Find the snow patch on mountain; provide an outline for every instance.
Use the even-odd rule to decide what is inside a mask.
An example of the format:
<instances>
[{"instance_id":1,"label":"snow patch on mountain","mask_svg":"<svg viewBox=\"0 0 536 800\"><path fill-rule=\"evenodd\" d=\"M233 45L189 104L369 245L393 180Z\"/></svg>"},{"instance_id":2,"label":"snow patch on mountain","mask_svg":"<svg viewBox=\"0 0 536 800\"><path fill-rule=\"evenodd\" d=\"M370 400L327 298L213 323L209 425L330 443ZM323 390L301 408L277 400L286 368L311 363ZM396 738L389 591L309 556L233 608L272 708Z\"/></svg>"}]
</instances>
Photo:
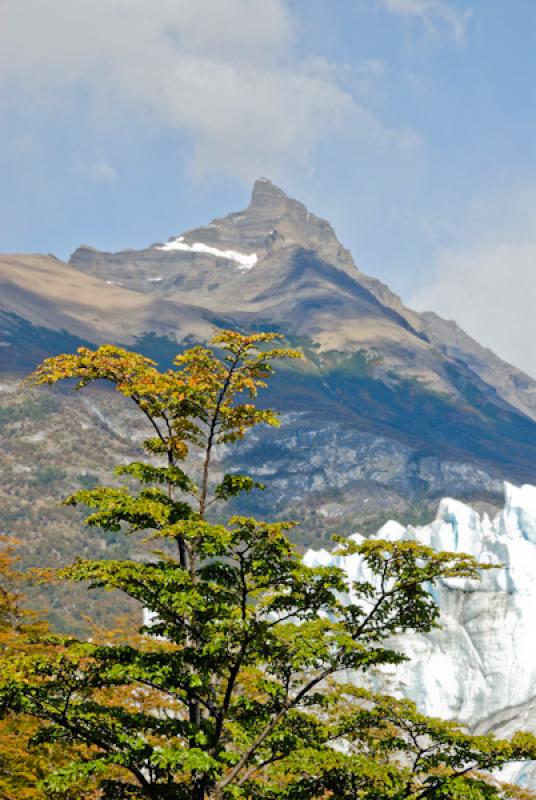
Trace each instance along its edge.
<instances>
[{"instance_id":1,"label":"snow patch on mountain","mask_svg":"<svg viewBox=\"0 0 536 800\"><path fill-rule=\"evenodd\" d=\"M163 251L182 251L204 253L216 256L218 258L236 262L241 269L251 269L257 262L258 258L256 253L246 254L233 250L223 250L198 242L191 244L185 243L183 235L163 245L156 245L155 249Z\"/></svg>"},{"instance_id":2,"label":"snow patch on mountain","mask_svg":"<svg viewBox=\"0 0 536 800\"><path fill-rule=\"evenodd\" d=\"M382 670L379 676L371 679L375 688L414 698L422 711L430 715L456 719L479 731L495 730L500 734L502 711L516 707L521 726L536 730L536 718L521 712L536 696L536 487L527 485L519 487L505 482L505 506L492 520L486 513L482 517L471 507L452 499L442 499L435 521L423 527L404 527L393 521L387 523L378 532L377 537L391 541L402 539L414 540L437 549L469 554L496 567L483 572L481 580L447 579L430 590L441 610L441 628L424 635L407 633L395 640L394 645L408 656L408 661L400 666ZM369 580L370 576L359 555L341 559L324 550L309 550L304 557L308 565L335 565L344 569L351 581ZM364 538L355 533L351 538L358 542Z\"/></svg>"}]
</instances>

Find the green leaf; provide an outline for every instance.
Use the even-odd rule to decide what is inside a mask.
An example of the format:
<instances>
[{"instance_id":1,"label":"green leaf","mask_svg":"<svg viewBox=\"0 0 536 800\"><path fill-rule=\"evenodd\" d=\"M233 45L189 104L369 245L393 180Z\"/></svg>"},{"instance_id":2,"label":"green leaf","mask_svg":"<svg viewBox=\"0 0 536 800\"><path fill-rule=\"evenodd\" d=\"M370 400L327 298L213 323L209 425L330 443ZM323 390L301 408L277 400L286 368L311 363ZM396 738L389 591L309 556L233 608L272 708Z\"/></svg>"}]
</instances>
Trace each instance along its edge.
<instances>
[{"instance_id":1,"label":"green leaf","mask_svg":"<svg viewBox=\"0 0 536 800\"><path fill-rule=\"evenodd\" d=\"M222 500L226 500L232 497L238 496L241 492L250 492L254 489L263 489L266 487L261 483L257 482L247 475L227 473L215 489L214 493L217 498Z\"/></svg>"}]
</instances>

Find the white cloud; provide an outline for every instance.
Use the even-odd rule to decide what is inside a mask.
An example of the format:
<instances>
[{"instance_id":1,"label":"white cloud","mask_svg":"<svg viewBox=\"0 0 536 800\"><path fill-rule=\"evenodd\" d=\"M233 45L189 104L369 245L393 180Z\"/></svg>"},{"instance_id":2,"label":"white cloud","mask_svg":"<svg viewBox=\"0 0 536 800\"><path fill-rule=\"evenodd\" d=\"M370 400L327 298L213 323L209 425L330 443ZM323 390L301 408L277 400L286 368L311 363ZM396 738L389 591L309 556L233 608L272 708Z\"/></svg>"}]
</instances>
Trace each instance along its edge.
<instances>
[{"instance_id":1,"label":"white cloud","mask_svg":"<svg viewBox=\"0 0 536 800\"><path fill-rule=\"evenodd\" d=\"M536 281L536 240L532 237L523 239L509 235L473 243L464 248L444 251L439 257L435 277L408 301L410 305L420 310L434 310L442 316L454 320L480 343L491 348L497 355L521 368L536 378L536 350L534 342L535 333Z\"/></svg>"},{"instance_id":2,"label":"white cloud","mask_svg":"<svg viewBox=\"0 0 536 800\"><path fill-rule=\"evenodd\" d=\"M446 0L378 0L379 4L390 13L403 17L416 19L423 23L427 30L431 33L436 34L442 29L446 29L457 43L461 45L465 43L467 34L467 29L472 13L471 9L460 10Z\"/></svg>"},{"instance_id":3,"label":"white cloud","mask_svg":"<svg viewBox=\"0 0 536 800\"><path fill-rule=\"evenodd\" d=\"M373 90L384 77L386 70L385 63L377 59L367 59L358 64L340 63L333 63L322 57L316 56L307 60L306 65L308 71L312 74L329 80L357 95L363 97L370 95Z\"/></svg>"},{"instance_id":4,"label":"white cloud","mask_svg":"<svg viewBox=\"0 0 536 800\"><path fill-rule=\"evenodd\" d=\"M403 147L418 140L412 131L388 129L364 108L363 104L335 72L296 58L293 45L295 37L294 22L285 0L71 0L2 0L0 7L0 90L40 113L82 92L89 98L95 117L101 121L117 115L152 125L169 127L187 134L192 142L191 172L224 171L247 181L261 173L278 177L291 162L306 163L317 145L338 130L352 130L359 137L377 144L398 144ZM110 178L112 173L101 164L100 175ZM379 72L377 63L371 71Z\"/></svg>"}]
</instances>

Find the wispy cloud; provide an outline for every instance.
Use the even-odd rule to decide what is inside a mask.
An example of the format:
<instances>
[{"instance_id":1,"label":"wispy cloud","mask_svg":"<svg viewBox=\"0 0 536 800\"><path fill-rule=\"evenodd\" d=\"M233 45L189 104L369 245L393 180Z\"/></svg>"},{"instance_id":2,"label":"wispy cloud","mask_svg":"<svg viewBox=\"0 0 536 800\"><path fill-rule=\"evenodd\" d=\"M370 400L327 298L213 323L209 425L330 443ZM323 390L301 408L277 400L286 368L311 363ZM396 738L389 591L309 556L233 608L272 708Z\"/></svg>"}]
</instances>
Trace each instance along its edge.
<instances>
[{"instance_id":1,"label":"wispy cloud","mask_svg":"<svg viewBox=\"0 0 536 800\"><path fill-rule=\"evenodd\" d=\"M2 91L40 113L59 101L64 104L70 96L84 96L97 119L125 115L138 123L178 130L189 138L191 145L190 171L195 175L219 170L248 181L261 172L279 177L291 163L307 163L317 146L336 132L350 130L364 142L405 146L418 140L412 131L387 127L367 109L365 95L351 90L335 69L324 68L296 56L295 21L285 0L153 0L150 4L145 0L47 0L2 0L0 7L0 99ZM381 65L370 62L358 79L370 90L372 79L379 76ZM113 171L98 163L93 174L110 180Z\"/></svg>"},{"instance_id":2,"label":"wispy cloud","mask_svg":"<svg viewBox=\"0 0 536 800\"><path fill-rule=\"evenodd\" d=\"M435 34L445 30L450 34L457 44L461 45L466 42L468 25L472 15L472 10L468 8L461 10L446 0L378 0L379 4L387 11L401 17L411 18L419 20L431 34Z\"/></svg>"},{"instance_id":3,"label":"wispy cloud","mask_svg":"<svg viewBox=\"0 0 536 800\"><path fill-rule=\"evenodd\" d=\"M536 296L536 192L530 191L502 193L500 201L489 201L487 208L481 206L467 212L480 219L477 229L465 234L467 243L444 249L439 253L435 270L430 270L430 277L424 287L409 299L409 304L420 310L433 310L445 317L456 321L471 335L506 360L536 377L536 350L534 346L534 303Z\"/></svg>"}]
</instances>

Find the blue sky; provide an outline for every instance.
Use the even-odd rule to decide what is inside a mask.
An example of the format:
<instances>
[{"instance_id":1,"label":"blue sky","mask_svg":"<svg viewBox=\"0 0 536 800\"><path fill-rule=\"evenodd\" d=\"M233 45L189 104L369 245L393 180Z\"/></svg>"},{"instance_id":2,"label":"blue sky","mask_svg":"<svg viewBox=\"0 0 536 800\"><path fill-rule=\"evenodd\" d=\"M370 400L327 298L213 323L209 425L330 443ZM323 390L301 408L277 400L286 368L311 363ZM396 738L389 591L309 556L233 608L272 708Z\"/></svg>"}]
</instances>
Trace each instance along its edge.
<instances>
[{"instance_id":1,"label":"blue sky","mask_svg":"<svg viewBox=\"0 0 536 800\"><path fill-rule=\"evenodd\" d=\"M108 250L143 246L247 205L252 180L264 174L330 221L362 270L381 278L414 307L431 308L459 322L470 333L504 357L536 375L534 308L536 297L536 3L532 0L291 0L46 0L2 0L0 7L0 252L52 252L65 259L81 241Z\"/></svg>"}]
</instances>

